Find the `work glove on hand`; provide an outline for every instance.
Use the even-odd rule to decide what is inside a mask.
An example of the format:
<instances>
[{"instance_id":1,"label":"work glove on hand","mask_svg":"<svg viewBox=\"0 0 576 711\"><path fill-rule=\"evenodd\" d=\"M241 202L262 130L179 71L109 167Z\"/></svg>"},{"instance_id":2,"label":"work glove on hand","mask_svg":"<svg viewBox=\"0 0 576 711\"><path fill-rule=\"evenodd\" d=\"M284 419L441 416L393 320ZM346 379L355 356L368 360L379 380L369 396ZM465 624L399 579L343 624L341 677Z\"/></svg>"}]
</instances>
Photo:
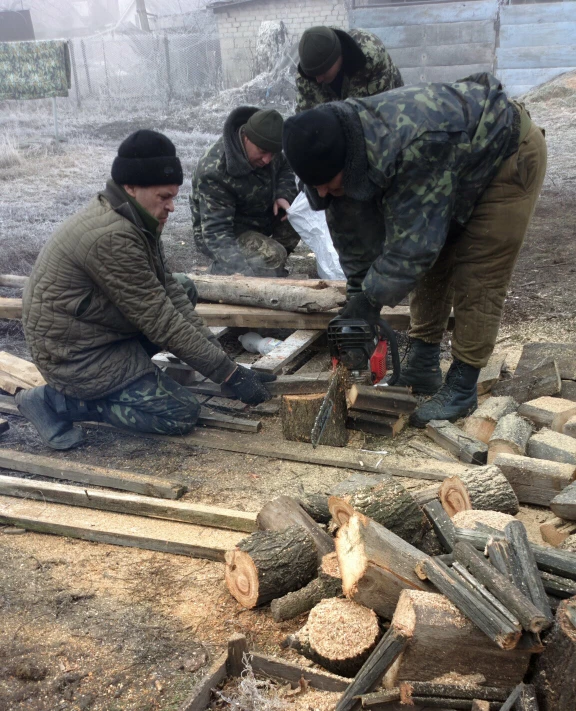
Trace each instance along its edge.
<instances>
[{"instance_id":1,"label":"work glove on hand","mask_svg":"<svg viewBox=\"0 0 576 711\"><path fill-rule=\"evenodd\" d=\"M381 307L373 305L363 293L357 293L352 296L340 312L340 317L350 319L363 319L371 325L376 325L380 318L380 313Z\"/></svg>"},{"instance_id":2,"label":"work glove on hand","mask_svg":"<svg viewBox=\"0 0 576 711\"><path fill-rule=\"evenodd\" d=\"M256 405L271 399L272 395L266 388L264 383L276 380L276 376L271 374L263 373L258 373L249 369L239 365L229 378L224 384L231 389L235 396L243 402L250 405Z\"/></svg>"}]
</instances>

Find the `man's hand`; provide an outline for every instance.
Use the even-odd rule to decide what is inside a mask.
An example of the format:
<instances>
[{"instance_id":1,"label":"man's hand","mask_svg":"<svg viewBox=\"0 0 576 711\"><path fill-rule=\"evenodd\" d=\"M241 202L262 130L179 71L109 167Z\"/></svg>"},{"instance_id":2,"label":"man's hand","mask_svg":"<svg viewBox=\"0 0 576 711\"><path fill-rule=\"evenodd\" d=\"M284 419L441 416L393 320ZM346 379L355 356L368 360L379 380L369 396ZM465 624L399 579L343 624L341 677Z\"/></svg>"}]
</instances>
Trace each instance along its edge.
<instances>
[{"instance_id":1,"label":"man's hand","mask_svg":"<svg viewBox=\"0 0 576 711\"><path fill-rule=\"evenodd\" d=\"M286 212L290 208L290 204L285 198L279 198L275 200L273 207L273 213L276 217L278 215L280 208ZM284 221L288 218L286 213L281 219L281 221Z\"/></svg>"},{"instance_id":2,"label":"man's hand","mask_svg":"<svg viewBox=\"0 0 576 711\"><path fill-rule=\"evenodd\" d=\"M226 386L230 388L236 397L246 404L253 405L257 405L271 399L272 396L263 383L275 381L277 376L270 374L258 373L240 365L236 369L225 382Z\"/></svg>"},{"instance_id":3,"label":"man's hand","mask_svg":"<svg viewBox=\"0 0 576 711\"><path fill-rule=\"evenodd\" d=\"M373 305L363 293L359 293L352 296L340 312L340 317L351 319L363 319L371 325L376 325L380 318L380 313L381 307Z\"/></svg>"}]
</instances>

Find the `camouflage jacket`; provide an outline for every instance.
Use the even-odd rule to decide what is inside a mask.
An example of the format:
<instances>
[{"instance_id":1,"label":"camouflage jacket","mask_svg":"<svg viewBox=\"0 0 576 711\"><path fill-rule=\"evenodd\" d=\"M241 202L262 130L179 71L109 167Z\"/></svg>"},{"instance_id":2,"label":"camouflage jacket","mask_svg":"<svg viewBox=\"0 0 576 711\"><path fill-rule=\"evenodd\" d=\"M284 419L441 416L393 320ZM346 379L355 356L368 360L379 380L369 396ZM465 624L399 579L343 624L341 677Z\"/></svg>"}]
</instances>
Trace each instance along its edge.
<instances>
[{"instance_id":1,"label":"camouflage jacket","mask_svg":"<svg viewBox=\"0 0 576 711\"><path fill-rule=\"evenodd\" d=\"M253 169L246 156L240 139L239 130L258 109L254 107L240 107L231 112L225 123L223 135L207 152L199 162L193 177L190 200L195 241L200 251L214 259L228 273L241 272L249 275L251 271L237 243L236 236L248 230L254 230L269 236L272 232L274 220L273 207L275 199L284 198L291 204L297 192L294 175L282 153L276 155L270 164L263 168Z\"/></svg>"},{"instance_id":2,"label":"camouflage jacket","mask_svg":"<svg viewBox=\"0 0 576 711\"><path fill-rule=\"evenodd\" d=\"M503 160L519 148L520 112L516 104L508 99L497 79L489 74L477 74L453 84L425 84L407 87L375 97L330 104L325 108L339 112L348 130L348 152L344 174L345 195L356 200L375 200L382 217L379 235L373 225L371 240L377 247L378 255L364 270L363 290L373 303L395 306L414 288L419 277L433 265L446 239L451 220L463 225L469 220L476 202L498 171ZM333 239L339 250L345 274L363 271L345 253L354 254L353 236L339 235L337 226Z\"/></svg>"},{"instance_id":3,"label":"camouflage jacket","mask_svg":"<svg viewBox=\"0 0 576 711\"><path fill-rule=\"evenodd\" d=\"M63 40L46 40L38 41L0 42L0 101L8 99L35 99L60 96L66 97L71 86L71 71L70 52L68 42Z\"/></svg>"},{"instance_id":4,"label":"camouflage jacket","mask_svg":"<svg viewBox=\"0 0 576 711\"><path fill-rule=\"evenodd\" d=\"M343 67L344 77L340 97L335 93L330 85L318 83L314 77L307 76L299 65L296 81L297 94L296 103L296 113L311 108L320 104L341 99L369 97L396 88L404 86L401 75L380 39L369 31L358 29L352 29L347 32L334 28L340 40L343 54Z\"/></svg>"}]
</instances>

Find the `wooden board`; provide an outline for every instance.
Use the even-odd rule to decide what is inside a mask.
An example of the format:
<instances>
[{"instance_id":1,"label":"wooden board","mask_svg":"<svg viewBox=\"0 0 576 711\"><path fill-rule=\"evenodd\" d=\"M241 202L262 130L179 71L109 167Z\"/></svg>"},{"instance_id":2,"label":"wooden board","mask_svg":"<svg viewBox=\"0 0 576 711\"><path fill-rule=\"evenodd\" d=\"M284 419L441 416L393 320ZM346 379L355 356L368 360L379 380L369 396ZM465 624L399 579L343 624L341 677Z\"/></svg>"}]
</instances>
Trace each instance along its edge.
<instances>
[{"instance_id":1,"label":"wooden board","mask_svg":"<svg viewBox=\"0 0 576 711\"><path fill-rule=\"evenodd\" d=\"M389 6L357 8L350 12L350 27L368 27L406 25L416 25L434 23L445 23L468 22L478 20L495 20L498 6L496 0L475 0L455 3L445 3L402 6Z\"/></svg>"},{"instance_id":2,"label":"wooden board","mask_svg":"<svg viewBox=\"0 0 576 711\"><path fill-rule=\"evenodd\" d=\"M29 388L46 384L46 382L36 366L32 363L9 353L5 351L0 351L0 370L9 374L28 384Z\"/></svg>"},{"instance_id":3,"label":"wooden board","mask_svg":"<svg viewBox=\"0 0 576 711\"><path fill-rule=\"evenodd\" d=\"M112 492L57 483L27 480L19 477L0 475L0 495L30 499L119 513L178 521L204 526L228 529L235 531L252 532L256 529L256 513L250 513L190 502L164 500L141 495Z\"/></svg>"},{"instance_id":4,"label":"wooden board","mask_svg":"<svg viewBox=\"0 0 576 711\"><path fill-rule=\"evenodd\" d=\"M18 298L14 298L0 297L0 319L20 319L22 316L22 299Z\"/></svg>"},{"instance_id":5,"label":"wooden board","mask_svg":"<svg viewBox=\"0 0 576 711\"><path fill-rule=\"evenodd\" d=\"M12 275L8 274L0 274L0 286L18 288L23 288L26 284L29 278L25 276Z\"/></svg>"},{"instance_id":6,"label":"wooden board","mask_svg":"<svg viewBox=\"0 0 576 711\"><path fill-rule=\"evenodd\" d=\"M11 375L3 371L0 371L0 389L14 395L20 390L25 389L29 389L30 385L22 380Z\"/></svg>"},{"instance_id":7,"label":"wooden board","mask_svg":"<svg viewBox=\"0 0 576 711\"><path fill-rule=\"evenodd\" d=\"M570 21L574 21L574 9L569 2L548 2L544 4L533 4L503 5L501 8L500 19L501 25L512 24L512 25L529 24L541 22L545 23Z\"/></svg>"},{"instance_id":8,"label":"wooden board","mask_svg":"<svg viewBox=\"0 0 576 711\"><path fill-rule=\"evenodd\" d=\"M364 28L375 34L382 40L388 51L392 49L410 47L417 47L424 48L428 46L451 45L466 45L470 43L494 43L495 38L494 23L491 19L482 21L447 22L412 25L393 25L366 27ZM396 61L396 53L394 52L394 58Z\"/></svg>"},{"instance_id":9,"label":"wooden board","mask_svg":"<svg viewBox=\"0 0 576 711\"><path fill-rule=\"evenodd\" d=\"M319 338L325 334L320 330L297 330L292 334L282 343L254 363L252 367L255 370L274 374L279 372L290 363L303 351L311 345Z\"/></svg>"},{"instance_id":10,"label":"wooden board","mask_svg":"<svg viewBox=\"0 0 576 711\"><path fill-rule=\"evenodd\" d=\"M506 48L500 47L497 51L497 55L499 66L506 69L547 68L553 68L567 66L576 66L576 51L575 38L573 38L571 45L535 46Z\"/></svg>"},{"instance_id":11,"label":"wooden board","mask_svg":"<svg viewBox=\"0 0 576 711\"><path fill-rule=\"evenodd\" d=\"M131 472L104 468L59 458L36 455L9 449L0 449L0 468L91 485L133 492L139 494L167 499L176 499L181 497L187 489L182 484L153 476L148 476Z\"/></svg>"},{"instance_id":12,"label":"wooden board","mask_svg":"<svg viewBox=\"0 0 576 711\"><path fill-rule=\"evenodd\" d=\"M218 656L201 680L195 685L187 699L179 706L178 711L206 711L210 703L213 688L217 687L228 675L227 665L228 657L228 652L225 652Z\"/></svg>"},{"instance_id":13,"label":"wooden board","mask_svg":"<svg viewBox=\"0 0 576 711\"><path fill-rule=\"evenodd\" d=\"M541 22L502 24L500 28L499 37L501 48L524 48L530 46L541 46L548 47L552 46L573 45L576 34L576 18L571 21L564 21L550 22L545 19Z\"/></svg>"},{"instance_id":14,"label":"wooden board","mask_svg":"<svg viewBox=\"0 0 576 711\"><path fill-rule=\"evenodd\" d=\"M219 529L202 527L184 523L90 510L39 501L25 501L0 495L0 522L40 533L46 533L116 545L135 547L162 552L202 558L222 562L226 551L235 547L245 534Z\"/></svg>"},{"instance_id":15,"label":"wooden board","mask_svg":"<svg viewBox=\"0 0 576 711\"><path fill-rule=\"evenodd\" d=\"M469 64L491 64L493 60L493 43L473 41L469 44L453 44L420 46L395 49L393 55L394 62L401 68L403 73L404 68L450 66L455 66Z\"/></svg>"},{"instance_id":16,"label":"wooden board","mask_svg":"<svg viewBox=\"0 0 576 711\"><path fill-rule=\"evenodd\" d=\"M334 692L344 692L351 680L317 670L313 670L303 666L258 653L252 653L249 658L254 672L278 679L289 681L294 686L298 685L302 677L313 688Z\"/></svg>"}]
</instances>

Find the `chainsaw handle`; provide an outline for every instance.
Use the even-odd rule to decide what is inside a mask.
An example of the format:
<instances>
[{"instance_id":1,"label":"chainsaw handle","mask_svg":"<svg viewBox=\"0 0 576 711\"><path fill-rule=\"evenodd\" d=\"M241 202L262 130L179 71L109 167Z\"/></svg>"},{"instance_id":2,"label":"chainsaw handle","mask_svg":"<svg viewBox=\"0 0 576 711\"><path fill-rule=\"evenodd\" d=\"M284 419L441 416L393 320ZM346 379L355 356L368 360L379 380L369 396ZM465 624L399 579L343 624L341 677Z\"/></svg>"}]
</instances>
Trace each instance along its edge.
<instances>
[{"instance_id":1,"label":"chainsaw handle","mask_svg":"<svg viewBox=\"0 0 576 711\"><path fill-rule=\"evenodd\" d=\"M378 327L390 346L392 361L392 375L387 382L387 385L392 386L397 382L400 376L400 370L401 366L397 340L395 332L384 319L380 318L377 323Z\"/></svg>"}]
</instances>

